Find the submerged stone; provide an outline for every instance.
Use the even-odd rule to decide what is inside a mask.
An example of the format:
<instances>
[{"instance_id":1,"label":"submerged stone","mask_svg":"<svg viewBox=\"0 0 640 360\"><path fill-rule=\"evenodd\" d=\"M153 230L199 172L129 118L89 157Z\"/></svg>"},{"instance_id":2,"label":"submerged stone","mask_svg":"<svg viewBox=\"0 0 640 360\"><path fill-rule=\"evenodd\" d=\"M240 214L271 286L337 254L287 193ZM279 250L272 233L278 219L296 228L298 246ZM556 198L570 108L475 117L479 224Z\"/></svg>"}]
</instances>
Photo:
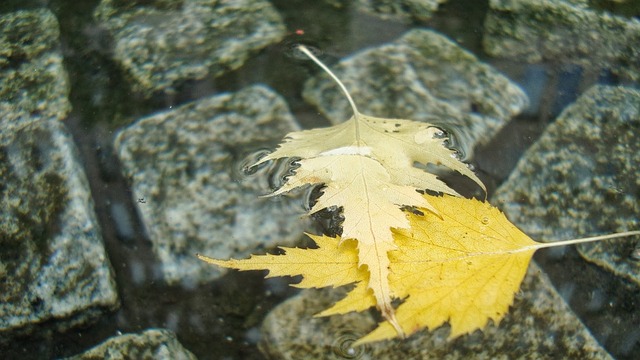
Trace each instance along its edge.
<instances>
[{"instance_id":1,"label":"submerged stone","mask_svg":"<svg viewBox=\"0 0 640 360\"><path fill-rule=\"evenodd\" d=\"M47 9L27 11L21 11L0 15L0 113L4 112L14 114L11 122L20 121L20 116L16 116L16 111L20 111L27 117L31 116L64 118L72 108L68 100L69 86L66 72L63 66L63 59L61 55L59 38L60 34L58 22L54 15ZM0 120L5 122L5 126L10 123L4 115Z\"/></svg>"},{"instance_id":2,"label":"submerged stone","mask_svg":"<svg viewBox=\"0 0 640 360\"><path fill-rule=\"evenodd\" d=\"M115 309L118 304L117 292L112 272L106 255L87 180L80 165L74 143L59 120L35 120L22 126L13 126L10 132L0 130L0 203L0 278L0 333L17 333L30 332L36 325L50 321L55 329L63 329L92 320L106 311Z\"/></svg>"},{"instance_id":3,"label":"submerged stone","mask_svg":"<svg viewBox=\"0 0 640 360\"><path fill-rule=\"evenodd\" d=\"M222 275L223 269L202 262L195 257L196 253L222 259L243 257L261 247L289 244L300 237L305 223L299 219L304 212L301 201L289 197L265 198L259 196L272 192L275 170L267 166L258 168L254 174L245 173L243 167L251 163L252 152L274 147L286 133L295 130L297 126L283 99L265 86L253 86L237 92L205 98L162 113L143 118L121 131L117 136L115 146L126 176L131 180L133 195L155 252L162 265L162 272L169 283L179 282L196 283L214 279Z\"/></svg>"},{"instance_id":4,"label":"submerged stone","mask_svg":"<svg viewBox=\"0 0 640 360\"><path fill-rule=\"evenodd\" d=\"M110 338L104 342L89 350L81 354L67 358L67 360L117 359L143 359L166 360L196 360L195 356L181 345L173 332L165 329L148 329L139 334L126 334Z\"/></svg>"},{"instance_id":5,"label":"submerged stone","mask_svg":"<svg viewBox=\"0 0 640 360\"><path fill-rule=\"evenodd\" d=\"M490 55L509 58L520 61L535 62L547 61L576 64L596 70L605 69L622 76L636 81L640 80L640 23L637 19L614 15L592 8L587 0L491 0L489 13L485 23L484 48Z\"/></svg>"},{"instance_id":6,"label":"submerged stone","mask_svg":"<svg viewBox=\"0 0 640 360\"><path fill-rule=\"evenodd\" d=\"M341 6L345 6L345 2L349 6L354 6L360 11L374 15L384 19L414 21L412 20L424 21L429 19L437 10L439 5L448 0L359 0L355 1L335 0L327 0L332 3Z\"/></svg>"},{"instance_id":7,"label":"submerged stone","mask_svg":"<svg viewBox=\"0 0 640 360\"><path fill-rule=\"evenodd\" d=\"M105 251L88 184L74 144L62 121L71 108L68 98L69 87L60 52L58 24L52 12L44 10L21 11L0 16L0 180L0 323L0 343L36 330L63 330L78 324L84 324L119 305L112 272Z\"/></svg>"},{"instance_id":8,"label":"submerged stone","mask_svg":"<svg viewBox=\"0 0 640 360\"><path fill-rule=\"evenodd\" d=\"M403 360L408 359L458 359L481 358L485 359L502 358L550 358L610 359L608 353L601 348L589 332L573 314L537 266L532 264L510 311L498 326L491 323L482 330L447 341L449 328L445 326L430 331L422 330L406 339L396 339L368 344L351 349L349 345L375 328L376 321L370 312L354 313L316 318L312 316L327 308L339 298L339 291L327 289L319 290L306 290L278 306L268 315L263 324L260 348L267 357L282 360L342 358Z\"/></svg>"},{"instance_id":9,"label":"submerged stone","mask_svg":"<svg viewBox=\"0 0 640 360\"><path fill-rule=\"evenodd\" d=\"M254 0L218 1L214 0L142 1L131 1L103 0L94 13L97 20L105 24L114 40L114 57L130 78L134 89L148 96L159 91L170 91L172 87L187 80L201 79L207 76L217 76L240 67L252 53L272 43L277 42L284 36L284 26L279 15L267 0Z\"/></svg>"},{"instance_id":10,"label":"submerged stone","mask_svg":"<svg viewBox=\"0 0 640 360\"><path fill-rule=\"evenodd\" d=\"M640 229L640 180L637 174L640 163L640 143L637 138L640 128L640 91L624 87L594 86L583 94L575 103L566 108L555 122L548 127L539 139L523 156L510 176L498 190L492 199L518 227L534 239L550 241ZM628 239L579 245L578 250L588 260L596 263L623 277L640 284L640 263L632 257L636 242Z\"/></svg>"},{"instance_id":11,"label":"submerged stone","mask_svg":"<svg viewBox=\"0 0 640 360\"><path fill-rule=\"evenodd\" d=\"M434 123L454 132L468 156L475 145L489 141L510 118L520 112L528 103L527 96L519 87L493 68L479 61L475 56L444 36L434 31L418 29L410 31L392 43L363 51L344 59L332 68L350 92L362 114L380 117L407 119ZM345 121L352 116L351 108L337 85L327 75L323 74L306 82L303 95L306 100L315 105L334 123Z\"/></svg>"}]
</instances>

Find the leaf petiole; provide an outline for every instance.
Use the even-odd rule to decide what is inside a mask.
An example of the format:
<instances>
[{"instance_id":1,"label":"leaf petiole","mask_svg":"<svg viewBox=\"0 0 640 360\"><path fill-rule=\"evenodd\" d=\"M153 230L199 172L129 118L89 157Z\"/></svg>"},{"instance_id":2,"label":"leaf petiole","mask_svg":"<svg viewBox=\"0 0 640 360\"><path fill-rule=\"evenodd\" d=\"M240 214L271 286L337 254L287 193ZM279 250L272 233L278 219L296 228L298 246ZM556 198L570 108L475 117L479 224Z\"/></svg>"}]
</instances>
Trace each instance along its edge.
<instances>
[{"instance_id":1,"label":"leaf petiole","mask_svg":"<svg viewBox=\"0 0 640 360\"><path fill-rule=\"evenodd\" d=\"M525 247L528 249L537 249L553 247L584 243L592 242L610 239L617 238L632 236L636 235L640 235L640 230L636 230L632 231L629 231L617 233L595 236L583 238L574 239L559 241L541 243Z\"/></svg>"},{"instance_id":2,"label":"leaf petiole","mask_svg":"<svg viewBox=\"0 0 640 360\"><path fill-rule=\"evenodd\" d=\"M360 139L359 122L359 116L360 114L356 107L355 103L350 94L345 86L335 74L310 51L303 45L299 45L298 49L306 55L325 71L339 86L345 95L352 108L354 115L355 135L358 140Z\"/></svg>"}]
</instances>

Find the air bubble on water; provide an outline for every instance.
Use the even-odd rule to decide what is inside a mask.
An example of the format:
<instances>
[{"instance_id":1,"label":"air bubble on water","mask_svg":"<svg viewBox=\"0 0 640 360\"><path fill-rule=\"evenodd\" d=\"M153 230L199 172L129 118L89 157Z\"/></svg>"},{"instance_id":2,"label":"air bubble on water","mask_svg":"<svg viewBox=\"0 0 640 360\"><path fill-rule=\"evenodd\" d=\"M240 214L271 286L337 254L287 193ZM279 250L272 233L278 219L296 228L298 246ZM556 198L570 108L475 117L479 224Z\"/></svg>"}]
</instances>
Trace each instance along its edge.
<instances>
[{"instance_id":1,"label":"air bubble on water","mask_svg":"<svg viewBox=\"0 0 640 360\"><path fill-rule=\"evenodd\" d=\"M363 346L353 347L353 343L360 337L355 334L350 332L345 331L338 334L333 344L332 349L334 354L340 359L362 359L368 349L367 345Z\"/></svg>"}]
</instances>

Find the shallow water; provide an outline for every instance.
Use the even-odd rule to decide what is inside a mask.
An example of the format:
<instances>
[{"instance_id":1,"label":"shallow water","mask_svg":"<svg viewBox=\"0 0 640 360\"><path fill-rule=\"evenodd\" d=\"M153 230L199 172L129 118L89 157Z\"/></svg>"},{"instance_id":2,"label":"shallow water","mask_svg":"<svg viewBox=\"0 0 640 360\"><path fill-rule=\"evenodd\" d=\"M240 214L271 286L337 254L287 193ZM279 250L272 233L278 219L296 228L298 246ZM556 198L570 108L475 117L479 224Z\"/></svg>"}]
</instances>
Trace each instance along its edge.
<instances>
[{"instance_id":1,"label":"shallow water","mask_svg":"<svg viewBox=\"0 0 640 360\"><path fill-rule=\"evenodd\" d=\"M291 279L263 279L263 272L231 272L219 279L202 285L188 281L175 285L166 285L137 208L149 199L133 198L129 180L123 174L113 147L115 133L140 117L166 110L208 96L241 89L256 83L265 84L284 97L296 119L303 128L327 126L331 123L302 98L303 83L320 71L310 63L292 54L291 47L300 42L314 47L330 67L343 58L362 49L388 43L413 28L429 28L444 34L519 85L527 92L531 105L505 125L492 140L473 149L464 143L469 136L464 128L449 128L463 153L487 185L490 195L510 174L522 154L570 103L593 84L624 84L637 89L639 82L604 71L548 60L532 64L490 56L483 48L484 21L488 10L487 1L449 0L428 20L383 18L358 11L352 6L335 7L323 1L275 0L271 2L282 16L289 32L285 39L254 54L239 68L221 76L181 82L169 93L156 92L148 99L133 90L112 55L113 40L106 29L97 25L91 14L99 2L95 0L80 2L56 0L50 1L2 1L0 12L47 7L56 15L60 24L64 66L70 78L72 111L64 122L72 135L88 178L107 253L115 274L121 305L118 310L99 317L96 322L63 332L45 331L0 345L0 354L7 359L47 359L76 355L112 336L156 327L174 330L182 345L201 359L264 359L257 347L261 322L270 310L298 291L287 286ZM557 289L593 334L615 358L632 359L640 355L640 287L582 259L574 248L541 251L535 258L552 280ZM640 18L640 2L632 0L619 2L602 0L590 2L593 7L629 19ZM331 232L337 214L321 213L316 226ZM239 164L249 164L265 146L246 149ZM241 168L231 170L237 178L256 176ZM282 179L281 169L269 183L275 188ZM300 214L308 207L308 203L300 203Z\"/></svg>"}]
</instances>

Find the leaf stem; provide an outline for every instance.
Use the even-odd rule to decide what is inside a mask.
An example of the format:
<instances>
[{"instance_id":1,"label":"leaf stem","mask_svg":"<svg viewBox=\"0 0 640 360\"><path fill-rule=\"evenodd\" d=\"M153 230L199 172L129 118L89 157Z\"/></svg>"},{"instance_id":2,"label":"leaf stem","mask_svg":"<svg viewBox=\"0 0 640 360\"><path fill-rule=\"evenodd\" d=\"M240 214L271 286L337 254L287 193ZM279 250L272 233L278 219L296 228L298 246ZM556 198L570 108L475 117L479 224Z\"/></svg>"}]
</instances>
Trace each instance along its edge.
<instances>
[{"instance_id":1,"label":"leaf stem","mask_svg":"<svg viewBox=\"0 0 640 360\"><path fill-rule=\"evenodd\" d=\"M359 123L358 121L359 113L355 104L350 94L345 86L335 74L310 51L303 45L298 45L298 49L306 55L325 71L339 86L346 97L351 107L354 114L355 122L355 128L356 138L359 139Z\"/></svg>"},{"instance_id":2,"label":"leaf stem","mask_svg":"<svg viewBox=\"0 0 640 360\"><path fill-rule=\"evenodd\" d=\"M632 231L629 231L611 234L602 235L590 237L582 238L560 241L541 243L532 246L526 247L529 248L537 249L561 246L591 242L616 238L632 236L636 235L640 235L640 230L636 230Z\"/></svg>"}]
</instances>

